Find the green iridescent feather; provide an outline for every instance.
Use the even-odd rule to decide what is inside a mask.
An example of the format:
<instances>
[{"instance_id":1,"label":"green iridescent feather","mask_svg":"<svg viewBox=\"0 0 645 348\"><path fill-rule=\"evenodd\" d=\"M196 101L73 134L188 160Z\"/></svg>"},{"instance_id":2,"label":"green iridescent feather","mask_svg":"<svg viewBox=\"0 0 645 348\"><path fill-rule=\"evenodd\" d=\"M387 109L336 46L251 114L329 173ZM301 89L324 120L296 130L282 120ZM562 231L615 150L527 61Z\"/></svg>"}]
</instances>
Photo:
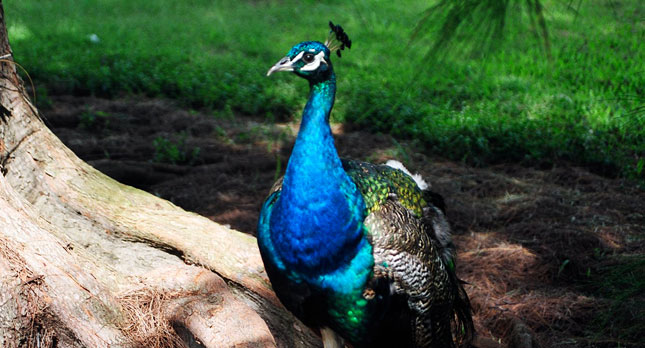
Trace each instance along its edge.
<instances>
[{"instance_id":1,"label":"green iridescent feather","mask_svg":"<svg viewBox=\"0 0 645 348\"><path fill-rule=\"evenodd\" d=\"M369 163L351 160L343 160L343 167L361 192L366 205L368 214L378 210L390 195L395 195L400 203L405 207L414 212L417 217L421 217L423 213L423 208L427 205L422 192L412 178L408 175L400 170L384 165L376 165Z\"/></svg>"}]
</instances>

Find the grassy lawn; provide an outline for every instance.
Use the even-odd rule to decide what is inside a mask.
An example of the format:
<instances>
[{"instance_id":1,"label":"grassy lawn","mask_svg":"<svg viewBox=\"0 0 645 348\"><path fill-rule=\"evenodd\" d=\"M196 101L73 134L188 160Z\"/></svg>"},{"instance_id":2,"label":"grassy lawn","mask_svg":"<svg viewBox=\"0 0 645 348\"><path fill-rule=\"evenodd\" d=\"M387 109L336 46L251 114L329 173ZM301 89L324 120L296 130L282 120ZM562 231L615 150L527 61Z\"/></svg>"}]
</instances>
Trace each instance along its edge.
<instances>
[{"instance_id":1,"label":"grassy lawn","mask_svg":"<svg viewBox=\"0 0 645 348\"><path fill-rule=\"evenodd\" d=\"M47 92L103 95L138 94L176 98L190 106L211 108L216 116L262 114L270 120L298 116L306 99L306 82L283 73L266 79L265 72L296 43L303 40L325 40L328 19L343 25L354 42L353 49L334 61L339 79L339 92L333 119L416 140L429 152L479 165L504 162L522 162L533 165L549 165L560 160L573 161L610 176L620 175L644 180L645 174L645 21L645 7L641 0L603 0L583 2L578 16L564 5L570 1L545 1L547 22L551 31L553 59L548 62L527 20L519 21L521 15L509 16L506 41L484 59L467 54L454 54L440 62L425 58L431 42L424 40L408 43L415 24L429 5L428 1L283 1L133 1L125 0L51 1L23 0L4 3L10 38L16 61L25 66L39 87L41 97L45 102Z\"/></svg>"}]
</instances>

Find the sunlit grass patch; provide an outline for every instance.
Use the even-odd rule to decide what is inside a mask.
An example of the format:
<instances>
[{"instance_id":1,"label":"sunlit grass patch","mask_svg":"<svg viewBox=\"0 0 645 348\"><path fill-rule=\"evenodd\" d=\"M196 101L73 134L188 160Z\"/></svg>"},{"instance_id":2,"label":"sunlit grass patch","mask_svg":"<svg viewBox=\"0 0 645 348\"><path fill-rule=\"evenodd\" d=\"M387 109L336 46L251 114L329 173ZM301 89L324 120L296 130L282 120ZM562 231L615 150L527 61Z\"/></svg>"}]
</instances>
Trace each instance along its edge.
<instances>
[{"instance_id":1,"label":"sunlit grass patch","mask_svg":"<svg viewBox=\"0 0 645 348\"><path fill-rule=\"evenodd\" d=\"M286 53L290 46L302 40L325 40L328 19L342 24L355 42L351 50L333 61L339 84L333 120L420 141L428 152L479 165L504 162L520 162L543 165L567 159L609 176L620 175L643 179L643 170L637 170L645 155L645 61L643 7L639 0L603 1L581 5L577 14L559 1L543 1L550 34L552 59L548 60L525 14L509 18L504 38L488 54L464 53L437 61L427 59L430 41L409 41L414 27L429 4L423 0L408 2L366 1L320 3L315 1L249 2L174 1L134 2L121 0L80 2L69 0L50 2L27 0L5 3L10 38L16 58L49 94L64 93L109 96L136 94L177 99L192 108L211 108L215 113L263 115L276 120L299 116L306 97L307 83L286 74L266 78L266 70Z\"/></svg>"}]
</instances>

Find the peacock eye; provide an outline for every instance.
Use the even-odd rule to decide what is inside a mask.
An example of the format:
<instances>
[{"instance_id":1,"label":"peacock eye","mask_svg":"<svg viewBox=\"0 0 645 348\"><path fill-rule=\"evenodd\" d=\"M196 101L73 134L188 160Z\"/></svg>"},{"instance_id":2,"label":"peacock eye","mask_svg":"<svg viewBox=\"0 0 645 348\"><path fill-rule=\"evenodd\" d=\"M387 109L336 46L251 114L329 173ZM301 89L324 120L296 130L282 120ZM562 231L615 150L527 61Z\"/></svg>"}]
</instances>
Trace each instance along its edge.
<instances>
[{"instance_id":1,"label":"peacock eye","mask_svg":"<svg viewBox=\"0 0 645 348\"><path fill-rule=\"evenodd\" d=\"M314 61L315 55L311 53L306 53L302 58L304 62L308 64Z\"/></svg>"}]
</instances>

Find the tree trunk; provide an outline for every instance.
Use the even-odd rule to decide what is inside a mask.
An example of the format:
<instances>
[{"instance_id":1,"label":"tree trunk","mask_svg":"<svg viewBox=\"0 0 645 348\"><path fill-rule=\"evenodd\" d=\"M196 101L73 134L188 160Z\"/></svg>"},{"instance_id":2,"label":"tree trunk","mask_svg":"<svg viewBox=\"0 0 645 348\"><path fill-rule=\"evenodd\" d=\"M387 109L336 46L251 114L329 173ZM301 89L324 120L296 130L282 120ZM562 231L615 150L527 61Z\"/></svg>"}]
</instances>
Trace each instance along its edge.
<instances>
[{"instance_id":1,"label":"tree trunk","mask_svg":"<svg viewBox=\"0 0 645 348\"><path fill-rule=\"evenodd\" d=\"M99 172L79 159L41 122L36 109L29 101L14 64L7 36L3 10L0 3L0 105L0 346L5 347L273 347L320 347L319 339L281 306L271 289L253 237L227 228L140 190L120 184Z\"/></svg>"}]
</instances>

